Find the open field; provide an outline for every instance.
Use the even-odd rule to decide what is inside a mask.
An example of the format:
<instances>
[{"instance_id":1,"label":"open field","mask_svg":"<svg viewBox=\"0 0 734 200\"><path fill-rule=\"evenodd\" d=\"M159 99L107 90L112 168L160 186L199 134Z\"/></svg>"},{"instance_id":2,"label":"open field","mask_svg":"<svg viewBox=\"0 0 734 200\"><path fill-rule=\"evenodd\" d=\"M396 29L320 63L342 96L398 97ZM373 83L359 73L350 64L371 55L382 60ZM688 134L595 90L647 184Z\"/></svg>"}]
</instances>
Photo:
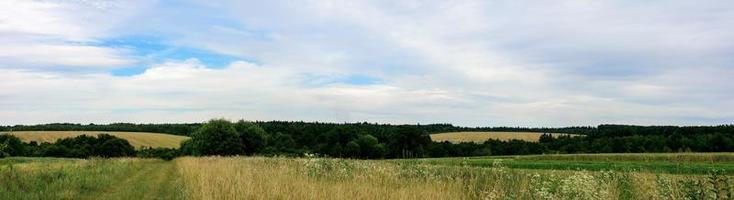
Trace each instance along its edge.
<instances>
[{"instance_id":1,"label":"open field","mask_svg":"<svg viewBox=\"0 0 734 200\"><path fill-rule=\"evenodd\" d=\"M108 134L128 140L130 144L137 148L146 147L155 147L178 148L181 142L189 138L188 137L168 134L137 132L110 132L88 131L16 131L12 132L0 132L0 134L8 133L17 137L26 142L35 141L40 143L43 142L47 142L52 143L61 138L75 137L81 135L95 136L99 134Z\"/></svg>"},{"instance_id":2,"label":"open field","mask_svg":"<svg viewBox=\"0 0 734 200\"><path fill-rule=\"evenodd\" d=\"M514 139L535 142L537 142L543 133L535 132L448 132L446 133L441 133L431 134L430 136L433 141L448 141L454 143L467 142L471 142L482 143L490 139L494 139L499 140L506 141ZM549 133L555 137L563 135L570 135L574 136L574 134L556 133Z\"/></svg>"},{"instance_id":3,"label":"open field","mask_svg":"<svg viewBox=\"0 0 734 200\"><path fill-rule=\"evenodd\" d=\"M526 162L537 161L540 165L552 160L553 156L462 158L385 160L354 160L319 158L214 157L182 157L169 162L149 159L97 159L13 158L0 159L0 199L244 199L686 199L725 199L732 196L731 176L722 171L719 164L729 166L731 154L672 154L648 155L644 154L622 155L605 154L597 158L592 155L578 155L577 159L554 160L559 163L600 162L604 160L623 165L618 169L564 169L519 167L514 162ZM679 161L676 155L709 172L703 173L670 173L665 170L626 168L625 163L651 164L650 167L659 167L661 163L672 163ZM489 160L489 164L475 165L456 161ZM702 157L727 157L723 159L708 160ZM430 163L426 161L441 161L447 163Z\"/></svg>"}]
</instances>

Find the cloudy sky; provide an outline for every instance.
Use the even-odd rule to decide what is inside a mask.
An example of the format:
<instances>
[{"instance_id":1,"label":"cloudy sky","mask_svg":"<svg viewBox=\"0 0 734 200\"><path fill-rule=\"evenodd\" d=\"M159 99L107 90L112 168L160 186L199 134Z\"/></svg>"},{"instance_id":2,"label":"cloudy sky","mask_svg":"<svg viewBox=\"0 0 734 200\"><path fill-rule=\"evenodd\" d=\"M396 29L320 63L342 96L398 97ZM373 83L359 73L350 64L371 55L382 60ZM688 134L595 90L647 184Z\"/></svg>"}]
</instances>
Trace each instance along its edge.
<instances>
[{"instance_id":1,"label":"cloudy sky","mask_svg":"<svg viewBox=\"0 0 734 200\"><path fill-rule=\"evenodd\" d=\"M435 1L329 1L187 1L1 0L0 8L0 124L28 124L58 122L95 123L126 122L199 122L216 117L255 120L294 120L340 122L421 123L449 123L468 126L551 126L594 125L603 123L697 125L734 124L734 4L730 1Z\"/></svg>"}]
</instances>

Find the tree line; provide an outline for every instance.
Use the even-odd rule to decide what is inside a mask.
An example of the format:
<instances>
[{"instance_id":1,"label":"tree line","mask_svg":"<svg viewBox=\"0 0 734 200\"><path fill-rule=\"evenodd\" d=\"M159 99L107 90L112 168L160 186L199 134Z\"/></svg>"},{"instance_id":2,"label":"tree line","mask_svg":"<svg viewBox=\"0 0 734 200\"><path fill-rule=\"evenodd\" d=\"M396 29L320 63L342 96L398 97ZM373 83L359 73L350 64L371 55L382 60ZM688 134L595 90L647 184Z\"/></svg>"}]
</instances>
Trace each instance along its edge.
<instances>
[{"instance_id":1,"label":"tree line","mask_svg":"<svg viewBox=\"0 0 734 200\"><path fill-rule=\"evenodd\" d=\"M133 146L127 140L107 134L100 134L96 137L84 135L80 135L72 138L62 138L53 143L44 142L40 144L34 141L25 143L15 136L7 134L0 134L0 157L15 156L38 157L61 157L78 158L101 157L124 157L135 156L136 152Z\"/></svg>"},{"instance_id":2,"label":"tree line","mask_svg":"<svg viewBox=\"0 0 734 200\"><path fill-rule=\"evenodd\" d=\"M254 123L262 127L269 132L287 132L296 128L309 129L305 131L317 131L329 130L337 126L356 126L368 129L378 129L393 128L397 126L410 126L424 131L430 134L434 133L468 131L493 131L516 132L536 132L557 133L588 134L594 131L596 127L585 127L581 126L577 127L547 128L511 127L469 127L455 126L451 124L401 125L382 124L372 123L334 123L291 121L254 121ZM188 136L206 123L157 124L114 123L108 124L89 124L67 123L50 123L52 124L24 125L0 126L0 132L5 131L111 131L144 132L163 133Z\"/></svg>"},{"instance_id":3,"label":"tree line","mask_svg":"<svg viewBox=\"0 0 734 200\"><path fill-rule=\"evenodd\" d=\"M516 128L508 127L486 128L473 128L459 127L448 124L410 125L398 125L363 123L333 123L277 121L261 122L240 121L232 122L222 119L215 119L206 123L186 124L111 124L107 125L53 124L26 126L10 126L0 127L3 131L38 130L136 131L165 133L190 136L191 139L183 142L180 149L159 149L148 148L130 152L129 142L110 136L99 137L95 140L83 137L59 140L55 143L23 143L6 135L0 137L0 151L11 156L34 156L79 157L99 156L103 157L126 156L155 157L171 159L177 156L188 155L200 156L209 155L268 155L299 156L307 153L333 157L368 159L391 158L438 157L572 153L685 152L703 152L734 151L734 125L706 126L656 126L600 125L595 127L541 128ZM554 137L549 134L543 134L537 142L517 140L502 141L498 140L490 140L480 143L463 143L435 142L430 140L429 133L448 132L452 131L531 131L547 133L572 133L580 136L564 136ZM115 145L124 151L111 154L98 152L107 152ZM26 151L11 150L13 146L23 146Z\"/></svg>"}]
</instances>

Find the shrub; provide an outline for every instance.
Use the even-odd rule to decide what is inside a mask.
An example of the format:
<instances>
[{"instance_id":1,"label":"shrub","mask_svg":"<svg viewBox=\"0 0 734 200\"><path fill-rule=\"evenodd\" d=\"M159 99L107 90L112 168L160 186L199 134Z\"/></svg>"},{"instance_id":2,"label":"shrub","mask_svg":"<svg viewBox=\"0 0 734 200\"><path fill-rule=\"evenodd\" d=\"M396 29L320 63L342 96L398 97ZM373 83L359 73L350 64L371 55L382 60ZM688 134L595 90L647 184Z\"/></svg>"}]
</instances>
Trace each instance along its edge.
<instances>
[{"instance_id":1,"label":"shrub","mask_svg":"<svg viewBox=\"0 0 734 200\"><path fill-rule=\"evenodd\" d=\"M137 151L137 155L138 157L147 158L159 158L165 160L171 160L174 158L179 156L180 154L179 150L172 148L152 148L148 147Z\"/></svg>"},{"instance_id":2,"label":"shrub","mask_svg":"<svg viewBox=\"0 0 734 200\"><path fill-rule=\"evenodd\" d=\"M25 154L25 147L21 140L18 138L12 135L4 134L0 134L0 158L4 157L13 156L21 156Z\"/></svg>"},{"instance_id":3,"label":"shrub","mask_svg":"<svg viewBox=\"0 0 734 200\"><path fill-rule=\"evenodd\" d=\"M119 138L106 134L100 134L97 138L97 144L95 149L95 153L99 156L106 157L114 157L131 156L135 155L135 151L133 147L127 140Z\"/></svg>"},{"instance_id":4,"label":"shrub","mask_svg":"<svg viewBox=\"0 0 734 200\"><path fill-rule=\"evenodd\" d=\"M107 134L101 134L96 137L82 135L72 138L65 138L57 140L54 144L45 143L39 146L37 155L55 157L66 157L85 158L97 156L98 157L115 157L134 156L135 152L134 148L127 140Z\"/></svg>"}]
</instances>

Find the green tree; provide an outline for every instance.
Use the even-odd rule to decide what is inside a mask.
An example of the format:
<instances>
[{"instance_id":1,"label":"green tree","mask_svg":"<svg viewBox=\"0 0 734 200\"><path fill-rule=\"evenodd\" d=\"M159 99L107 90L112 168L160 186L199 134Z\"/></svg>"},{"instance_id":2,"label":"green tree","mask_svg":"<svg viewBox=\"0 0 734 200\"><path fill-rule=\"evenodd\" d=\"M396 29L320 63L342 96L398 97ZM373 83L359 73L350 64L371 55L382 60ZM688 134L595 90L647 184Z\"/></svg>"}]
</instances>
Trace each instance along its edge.
<instances>
[{"instance_id":1,"label":"green tree","mask_svg":"<svg viewBox=\"0 0 734 200\"><path fill-rule=\"evenodd\" d=\"M396 152L393 154L399 157L421 157L425 156L426 152L425 151L432 142L429 135L423 130L416 127L416 126L403 125L399 126L397 130L391 138L391 149Z\"/></svg>"},{"instance_id":2,"label":"green tree","mask_svg":"<svg viewBox=\"0 0 734 200\"><path fill-rule=\"evenodd\" d=\"M179 148L181 156L182 155L194 155L194 148L195 148L194 144L191 139L187 139L183 141L182 141Z\"/></svg>"},{"instance_id":3,"label":"green tree","mask_svg":"<svg viewBox=\"0 0 734 200\"><path fill-rule=\"evenodd\" d=\"M343 150L345 154L349 157L354 157L352 158L360 157L361 153L361 148L359 144L356 144L358 143L354 141L350 141L344 146Z\"/></svg>"},{"instance_id":4,"label":"green tree","mask_svg":"<svg viewBox=\"0 0 734 200\"><path fill-rule=\"evenodd\" d=\"M106 134L101 134L96 137L98 141L96 146L95 151L96 156L109 157L135 156L135 149L128 141L124 139L118 138L114 136Z\"/></svg>"},{"instance_id":5,"label":"green tree","mask_svg":"<svg viewBox=\"0 0 734 200\"><path fill-rule=\"evenodd\" d=\"M191 138L192 146L192 155L239 155L244 154L245 147L241 142L236 130L231 122L223 119L213 119L199 128L196 132L194 132Z\"/></svg>"},{"instance_id":6,"label":"green tree","mask_svg":"<svg viewBox=\"0 0 734 200\"><path fill-rule=\"evenodd\" d=\"M241 142L244 146L244 152L249 155L258 152L262 151L267 144L266 138L268 136L265 130L255 123L242 120L239 120L234 126L238 134L239 138Z\"/></svg>"},{"instance_id":7,"label":"green tree","mask_svg":"<svg viewBox=\"0 0 734 200\"><path fill-rule=\"evenodd\" d=\"M360 157L363 158L380 158L384 156L384 152L383 151L384 145L380 146L379 142L377 138L369 134L365 134L367 135L361 135L356 141L360 148Z\"/></svg>"},{"instance_id":8,"label":"green tree","mask_svg":"<svg viewBox=\"0 0 734 200\"><path fill-rule=\"evenodd\" d=\"M21 156L25 155L25 147L21 140L15 136L7 134L0 134L0 157L15 156Z\"/></svg>"}]
</instances>

